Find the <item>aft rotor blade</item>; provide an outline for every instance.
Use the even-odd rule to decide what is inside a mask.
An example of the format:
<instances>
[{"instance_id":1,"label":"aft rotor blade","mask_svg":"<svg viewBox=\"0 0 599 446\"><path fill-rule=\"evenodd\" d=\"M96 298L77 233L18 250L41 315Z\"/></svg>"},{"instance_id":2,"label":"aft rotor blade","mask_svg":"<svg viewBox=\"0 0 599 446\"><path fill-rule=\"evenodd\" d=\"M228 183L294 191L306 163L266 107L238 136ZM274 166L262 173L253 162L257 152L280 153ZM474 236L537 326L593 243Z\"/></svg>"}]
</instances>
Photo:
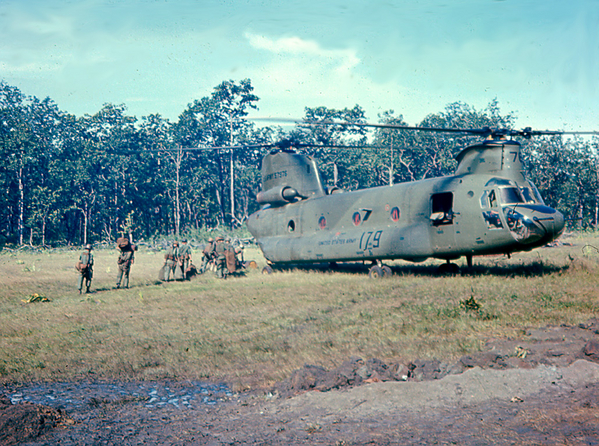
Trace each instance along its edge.
<instances>
[{"instance_id":1,"label":"aft rotor blade","mask_svg":"<svg viewBox=\"0 0 599 446\"><path fill-rule=\"evenodd\" d=\"M599 131L563 131L541 130L532 130L529 126L521 130L511 130L508 134L511 136L521 136L525 138L529 138L533 136L545 136L568 135L599 135Z\"/></svg>"}]
</instances>

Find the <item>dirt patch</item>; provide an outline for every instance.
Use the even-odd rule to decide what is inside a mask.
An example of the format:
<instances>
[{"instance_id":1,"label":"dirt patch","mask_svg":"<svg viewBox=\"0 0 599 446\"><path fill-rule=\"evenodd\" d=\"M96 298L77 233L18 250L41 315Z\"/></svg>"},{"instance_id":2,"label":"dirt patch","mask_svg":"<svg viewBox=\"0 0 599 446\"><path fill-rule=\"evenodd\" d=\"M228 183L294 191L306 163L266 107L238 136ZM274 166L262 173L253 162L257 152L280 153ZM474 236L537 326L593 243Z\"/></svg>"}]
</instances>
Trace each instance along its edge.
<instances>
[{"instance_id":1,"label":"dirt patch","mask_svg":"<svg viewBox=\"0 0 599 446\"><path fill-rule=\"evenodd\" d=\"M11 425L22 424L23 438L29 445L164 444L240 445L245 444L320 444L335 445L368 444L460 444L464 445L535 444L599 445L599 321L593 320L578 326L559 326L530 330L520 339L491 339L483 352L465 356L454 362L416 360L406 364L391 364L375 359L351 358L332 371L308 364L266 394L243 394L229 402L208 406L149 408L133 400L117 404L87 404L68 413L75 423L68 425L55 419L42 422L23 417Z\"/></svg>"},{"instance_id":2,"label":"dirt patch","mask_svg":"<svg viewBox=\"0 0 599 446\"><path fill-rule=\"evenodd\" d=\"M55 409L46 406L28 403L13 405L8 397L0 395L0 444L5 446L21 444L28 440L34 439L59 425L66 425L74 423L67 415L60 410Z\"/></svg>"},{"instance_id":3,"label":"dirt patch","mask_svg":"<svg viewBox=\"0 0 599 446\"><path fill-rule=\"evenodd\" d=\"M386 363L376 358L365 360L355 357L344 362L338 367L329 371L316 365L307 365L293 373L290 378L276 385L273 390L282 397L286 398L308 391L326 391L376 382L401 381L425 381L441 379L448 375L460 374L474 368L502 370L516 368L532 369L540 365L557 366L567 366L578 359L585 359L599 363L599 320L593 319L587 323L576 326L565 325L528 330L523 338L518 340L502 339L489 340L483 352L464 356L454 363L449 363L436 360L415 360L406 364L396 363Z\"/></svg>"}]
</instances>

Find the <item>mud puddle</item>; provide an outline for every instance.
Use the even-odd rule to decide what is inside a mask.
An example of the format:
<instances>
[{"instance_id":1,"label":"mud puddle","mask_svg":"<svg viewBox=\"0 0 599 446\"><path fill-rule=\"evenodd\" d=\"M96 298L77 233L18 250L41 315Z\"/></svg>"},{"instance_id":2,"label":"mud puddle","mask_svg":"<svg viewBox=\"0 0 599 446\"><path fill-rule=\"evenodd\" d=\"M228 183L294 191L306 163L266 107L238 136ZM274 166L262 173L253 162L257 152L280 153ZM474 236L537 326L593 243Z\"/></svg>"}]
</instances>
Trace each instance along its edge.
<instances>
[{"instance_id":1,"label":"mud puddle","mask_svg":"<svg viewBox=\"0 0 599 446\"><path fill-rule=\"evenodd\" d=\"M517 339L490 339L483 351L462 357L456 362L414 360L408 364L388 364L375 359L352 358L331 371L312 365L298 370L266 395L233 394L227 386L196 382L106 382L34 384L0 388L14 405L5 404L4 425L0 409L0 444L54 445L69 446L162 444L167 445L278 445L313 444L332 445L458 444L468 446L516 444L521 445L599 445L599 318L576 326L562 325L531 329ZM64 410L69 422L60 422L59 413L51 428L46 429L48 416L42 412L31 433L23 431L27 424L24 417L11 416L10 410L31 409L26 401ZM3 425L5 431L12 426L14 442L2 441Z\"/></svg>"},{"instance_id":2,"label":"mud puddle","mask_svg":"<svg viewBox=\"0 0 599 446\"><path fill-rule=\"evenodd\" d=\"M134 404L147 408L155 408L168 407L182 409L188 408L195 409L208 405L212 406L224 401L229 401L235 396L226 384L212 384L200 382L152 382L148 383L132 382L78 382L76 383L58 383L26 384L15 387L7 386L1 391L11 400L12 404L27 402L44 405L57 409L69 411L96 407L101 405Z\"/></svg>"}]
</instances>

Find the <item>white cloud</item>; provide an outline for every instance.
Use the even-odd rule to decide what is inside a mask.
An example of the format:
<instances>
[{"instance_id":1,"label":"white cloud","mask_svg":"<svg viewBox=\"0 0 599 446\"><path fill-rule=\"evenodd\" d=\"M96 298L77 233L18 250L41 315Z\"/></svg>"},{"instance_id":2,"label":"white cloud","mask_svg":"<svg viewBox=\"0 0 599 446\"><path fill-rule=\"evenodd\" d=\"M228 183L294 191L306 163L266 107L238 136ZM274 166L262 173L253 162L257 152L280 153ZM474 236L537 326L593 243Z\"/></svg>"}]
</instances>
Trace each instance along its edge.
<instances>
[{"instance_id":1,"label":"white cloud","mask_svg":"<svg viewBox=\"0 0 599 446\"><path fill-rule=\"evenodd\" d=\"M336 65L339 71L350 70L359 64L360 60L353 49L333 50L328 50L323 48L315 41L302 39L298 37L283 37L273 40L266 37L246 32L245 36L252 47L270 52L280 56L289 55L295 57L313 59L313 62Z\"/></svg>"},{"instance_id":2,"label":"white cloud","mask_svg":"<svg viewBox=\"0 0 599 446\"><path fill-rule=\"evenodd\" d=\"M431 109L426 109L430 103L417 101L417 93L414 89L402 87L396 79L388 79L377 83L366 74L370 71L359 58L354 48L326 49L313 40L308 41L297 37L285 37L273 39L246 32L245 36L252 47L267 54L266 63L259 67L251 68L248 74L261 99L259 106L263 115L298 118L302 116L304 107L351 108L357 104L363 107L369 120L376 120L377 114L392 109L404 114L409 108L410 119L419 120Z\"/></svg>"}]
</instances>

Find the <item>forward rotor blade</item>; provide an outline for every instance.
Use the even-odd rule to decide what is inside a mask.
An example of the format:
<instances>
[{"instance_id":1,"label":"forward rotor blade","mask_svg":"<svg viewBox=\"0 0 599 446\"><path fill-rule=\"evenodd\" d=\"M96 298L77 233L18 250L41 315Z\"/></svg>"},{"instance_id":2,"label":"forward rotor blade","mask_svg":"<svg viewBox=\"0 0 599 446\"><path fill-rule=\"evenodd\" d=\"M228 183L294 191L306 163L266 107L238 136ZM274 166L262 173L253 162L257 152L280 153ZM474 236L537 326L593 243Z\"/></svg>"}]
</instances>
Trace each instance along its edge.
<instances>
[{"instance_id":1,"label":"forward rotor blade","mask_svg":"<svg viewBox=\"0 0 599 446\"><path fill-rule=\"evenodd\" d=\"M404 130L421 131L443 133L460 133L476 135L484 137L491 136L495 137L508 136L520 136L525 138L529 138L533 136L575 135L599 135L599 131L573 131L551 130L532 130L531 126L521 130L509 129L493 129L489 127L473 128L455 128L414 126L397 124L384 124L362 123L347 122L330 120L316 121L311 122L306 120L291 119L285 118L274 118L266 117L264 118L253 118L253 120L292 123L301 126L322 126L333 125L351 127L374 128Z\"/></svg>"}]
</instances>

